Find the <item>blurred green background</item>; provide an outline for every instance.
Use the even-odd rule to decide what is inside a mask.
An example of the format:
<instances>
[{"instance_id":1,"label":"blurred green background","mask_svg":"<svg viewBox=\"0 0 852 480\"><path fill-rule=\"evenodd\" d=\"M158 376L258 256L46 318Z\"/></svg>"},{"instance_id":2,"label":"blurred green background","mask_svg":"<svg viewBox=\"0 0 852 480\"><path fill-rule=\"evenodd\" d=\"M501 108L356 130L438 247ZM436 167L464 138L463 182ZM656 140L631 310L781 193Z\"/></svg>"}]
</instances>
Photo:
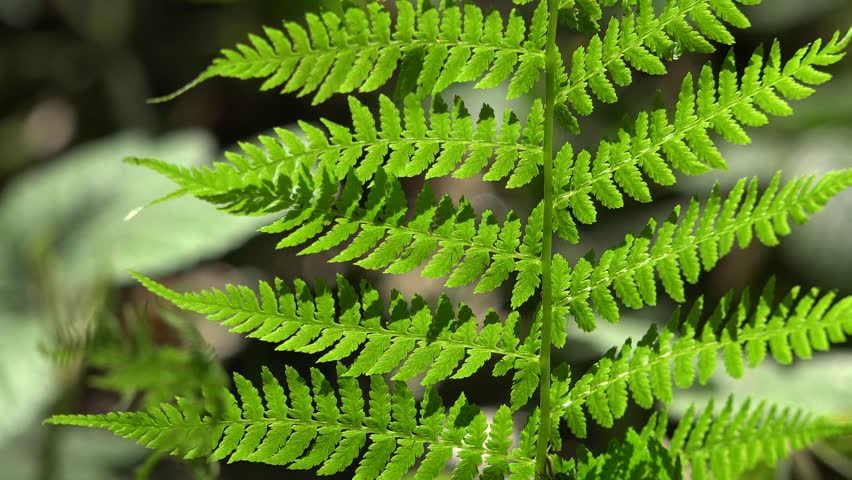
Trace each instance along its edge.
<instances>
[{"instance_id":1,"label":"blurred green background","mask_svg":"<svg viewBox=\"0 0 852 480\"><path fill-rule=\"evenodd\" d=\"M189 198L152 206L125 222L128 213L171 190L168 181L120 162L124 156L146 156L195 165L219 159L223 150L268 129L323 117L345 124L348 110L343 96L311 109L308 100L256 92L258 83L216 80L163 105L148 105L145 99L172 91L195 76L218 51L283 18L298 19L306 10L340 9L340 0L0 0L0 413L0 480L129 479L147 471L151 478L312 478L306 474L244 464L215 466L161 461L130 443L100 432L47 428L39 424L48 414L137 408L178 394L193 395L198 384L179 381L190 375L199 382L224 382L231 370L255 379L261 364L311 366L310 356L274 354L268 345L245 341L201 320L171 313L129 280L128 269L141 271L179 289L198 289L279 277L332 278L335 271L369 278L382 289L437 296L441 285L412 276L384 277L344 265L327 265L324 256L301 258L288 251L274 251L275 238L254 233L267 219L231 218ZM796 115L750 132L755 143L747 148L722 145L731 170L681 180L674 189L657 190L652 206L629 205L584 231L583 246L560 246L564 255L576 259L592 248L599 252L695 194L704 197L716 180L725 188L741 177L756 175L766 182L780 168L790 175L852 166L852 60L831 69L837 77L811 98L795 105ZM817 286L852 294L852 195L845 194L774 250L758 246L733 253L691 290L716 300L728 290L762 284L775 275L780 286ZM710 387L677 393L673 416L690 404L735 393L808 408L833 417L852 419L852 351L842 348L787 368L768 363L737 383L717 374ZM746 10L755 27L738 35L737 56L741 65L754 48L778 36L787 54L807 42L852 25L852 3L847 0L774 0ZM631 88L619 91L620 104L600 107L578 137L561 137L581 148L615 132L620 120L650 106L656 88L669 103L684 74L709 60L718 65L726 52L710 57L687 55L670 66L670 78L640 78ZM642 335L650 323L666 320L674 307L664 303L655 309L632 313L617 327L605 323L592 335L574 335L561 359L581 370L618 341ZM852 478L852 440L839 440L796 455L776 468L751 473L748 478ZM435 190L469 198L479 210L529 212L535 195L474 182L440 181ZM507 398L509 379L473 378L470 397L487 409ZM501 90L481 92L461 84L447 93L462 96L470 108L486 101L498 110L507 106ZM472 297L471 290L459 289L448 293L478 309L506 306L505 292ZM162 365L163 376L140 376L138 363ZM583 39L567 32L558 38L565 52ZM458 395L462 386L450 382L440 387L446 399ZM606 445L606 431L592 431L592 445ZM509 106L522 113L530 102L522 98ZM509 0L482 2L507 11ZM644 418L637 410L624 424Z\"/></svg>"}]
</instances>

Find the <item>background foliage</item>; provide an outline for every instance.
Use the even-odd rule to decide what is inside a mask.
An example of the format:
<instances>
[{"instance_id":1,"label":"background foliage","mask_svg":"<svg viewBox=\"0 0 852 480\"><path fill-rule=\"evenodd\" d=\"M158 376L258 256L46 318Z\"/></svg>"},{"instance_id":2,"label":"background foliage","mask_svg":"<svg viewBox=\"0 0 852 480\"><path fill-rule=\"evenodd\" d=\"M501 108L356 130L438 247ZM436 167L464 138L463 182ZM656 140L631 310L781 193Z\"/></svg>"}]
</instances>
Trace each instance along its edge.
<instances>
[{"instance_id":1,"label":"background foliage","mask_svg":"<svg viewBox=\"0 0 852 480\"><path fill-rule=\"evenodd\" d=\"M257 93L250 82L213 81L165 105L147 105L144 99L171 91L201 70L220 47L235 44L270 18L299 18L306 9L339 8L339 1L218 0L6 0L0 3L0 232L0 412L0 464L12 466L2 474L10 479L131 478L145 453L103 432L45 430L37 424L50 411L101 412L148 401L131 391L110 391L110 380L122 372L104 372L95 359L84 365L74 353L84 347L136 361L162 361L171 366L211 365L208 354L224 359L225 368L253 378L262 363L306 364L304 356L271 356L271 347L253 343L251 349L219 330L201 330L201 337L214 351L188 342L181 329L194 319L168 319L129 281L128 268L161 275L179 290L295 275L335 282L334 274L321 255L302 258L272 248L273 239L252 234L259 222L223 216L188 198L152 207L126 223L123 217L147 200L169 191L168 181L119 162L126 155L159 157L194 165L217 157L220 151L271 126L324 117L345 124L350 121L345 97L335 97L318 109L309 108L310 99ZM758 172L765 183L778 168L795 175L852 166L848 152L852 150L852 65L842 62L834 80L796 108L795 117L774 121L771 133L753 132L754 147L725 147L731 169L717 176L724 185ZM773 274L782 288L795 284L817 284L849 295L852 264L848 240L852 235L851 196L843 196L776 250L756 246L734 253L687 294L702 290L712 300L731 288L761 284ZM675 414L691 402L741 391L839 416L852 416L852 380L852 363L847 350L838 350L792 368L770 364L748 373L746 381L727 383L721 375L709 389L696 389L676 396ZM777 35L788 53L808 40L850 24L852 8L846 0L777 0L748 11L755 26L738 39L737 51L744 54ZM643 217L661 216L693 194L707 192L714 176L680 180L676 190L635 216L637 204L611 213L584 234L583 249L609 246L626 230L640 230ZM672 65L670 78L639 77L615 107L599 106L597 128L586 128L576 145L612 132L614 125L644 107L653 91L677 92L675 80L705 62L702 56L688 56ZM650 321L665 321L639 311L616 327L599 321L597 331L575 346L568 361L580 367L628 336L640 337ZM775 473L784 478L836 478L839 470L852 479L850 464L834 452L852 450L852 441L795 456ZM455 181L443 187L454 196L464 193L480 211L488 207L501 219L509 209L526 216L533 206L523 192ZM386 277L372 275L371 282L383 288L438 296L441 287L414 276ZM461 87L451 90L471 104L486 101L497 109L529 110L530 100L522 97L507 105L502 96ZM488 405L508 392L507 385L472 378L472 403ZM256 465L223 465L220 478L271 477L276 470ZM216 473L168 463L157 466L155 478L188 478ZM498 292L474 297L472 306L504 303ZM455 382L441 386L443 396L452 402L461 387ZM564 49L576 45L580 37L561 36ZM592 442L604 447L608 439L591 430ZM91 325L120 327L111 337ZM413 196L421 186L409 181L405 189ZM152 386L143 379L132 379L140 390ZM484 3L508 10L508 0ZM561 253L570 259L586 252L568 250ZM128 333L136 318L145 328ZM99 347L121 345L118 353ZM826 369L836 381L826 385Z\"/></svg>"}]
</instances>

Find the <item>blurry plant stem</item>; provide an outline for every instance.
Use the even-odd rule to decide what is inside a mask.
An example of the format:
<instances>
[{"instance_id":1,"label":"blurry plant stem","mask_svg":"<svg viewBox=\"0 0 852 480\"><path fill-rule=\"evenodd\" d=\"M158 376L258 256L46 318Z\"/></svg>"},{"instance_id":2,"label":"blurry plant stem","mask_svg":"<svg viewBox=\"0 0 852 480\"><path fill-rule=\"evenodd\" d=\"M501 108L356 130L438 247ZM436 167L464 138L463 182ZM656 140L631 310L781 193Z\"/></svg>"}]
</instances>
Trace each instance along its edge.
<instances>
[{"instance_id":1,"label":"blurry plant stem","mask_svg":"<svg viewBox=\"0 0 852 480\"><path fill-rule=\"evenodd\" d=\"M66 429L53 425L46 425L41 445L41 452L39 466L39 471L36 478L40 480L56 480L60 478L58 474L61 463L61 441ZM77 407L85 386L85 365L78 365L70 373L73 377L67 386L62 392L59 399L50 410L51 415L66 414L78 411Z\"/></svg>"},{"instance_id":2,"label":"blurry plant stem","mask_svg":"<svg viewBox=\"0 0 852 480\"><path fill-rule=\"evenodd\" d=\"M166 452L160 451L155 451L148 455L141 465L136 468L134 476L135 480L146 480L150 479L154 469L166 455Z\"/></svg>"},{"instance_id":3,"label":"blurry plant stem","mask_svg":"<svg viewBox=\"0 0 852 480\"><path fill-rule=\"evenodd\" d=\"M791 456L791 460L794 468L793 469L799 478L806 480L818 480L822 478L820 472L819 467L812 457L808 454L807 450L802 452L794 452Z\"/></svg>"},{"instance_id":4,"label":"blurry plant stem","mask_svg":"<svg viewBox=\"0 0 852 480\"><path fill-rule=\"evenodd\" d=\"M41 307L45 319L60 331L62 327L72 325L76 318L87 318L103 304L104 297L80 297L79 292L63 289L56 267L59 263L58 256L53 246L53 235L45 234L40 240L34 243L32 250L28 252L31 272L35 272L35 286L36 298L45 300ZM78 406L86 385L86 361L84 355L79 361L68 366L65 370L67 381L62 383L64 387L50 411L51 415L72 413L78 411ZM61 445L63 429L50 425L45 427L44 435L41 445L41 460L36 478L40 480L57 480L61 463Z\"/></svg>"},{"instance_id":5,"label":"blurry plant stem","mask_svg":"<svg viewBox=\"0 0 852 480\"><path fill-rule=\"evenodd\" d=\"M813 455L843 478L852 480L852 460L851 460L826 444L821 442L812 444L809 449Z\"/></svg>"}]
</instances>

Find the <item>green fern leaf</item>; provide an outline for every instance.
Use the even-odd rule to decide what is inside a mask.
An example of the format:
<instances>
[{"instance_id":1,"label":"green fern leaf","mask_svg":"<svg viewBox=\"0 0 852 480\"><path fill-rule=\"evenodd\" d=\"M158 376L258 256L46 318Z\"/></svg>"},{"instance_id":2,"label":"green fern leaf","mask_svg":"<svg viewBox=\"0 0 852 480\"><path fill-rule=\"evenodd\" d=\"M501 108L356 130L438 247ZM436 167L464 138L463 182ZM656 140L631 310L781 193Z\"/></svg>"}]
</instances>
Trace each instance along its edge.
<instances>
[{"instance_id":1,"label":"green fern leaf","mask_svg":"<svg viewBox=\"0 0 852 480\"><path fill-rule=\"evenodd\" d=\"M328 474L340 471L358 462L355 478L377 478L386 468L390 477L399 478L406 474L425 453L428 444L431 458L438 458L430 452L445 452L454 448L468 448L457 471L457 478L474 479L481 465L493 472L505 472L512 463L533 464L525 452L509 451L507 428L511 434L511 412L505 407L500 408L489 433L489 423L482 412L468 404L462 396L446 413L439 396L431 389L418 408L410 390L401 382L395 382L392 395L381 377L371 376L369 415L354 413L354 408L363 406L362 393L354 380L347 382L344 369L338 367L344 382L336 390L316 368L311 370L311 386L289 366L286 371L288 400L280 384L266 369L263 375L265 406L256 387L239 375L235 376L240 402L226 390L215 393L226 402L223 410L214 402L201 411L181 401L177 406L166 404L141 412L124 412L99 415L58 415L49 419L48 423L106 429L151 448L186 456L208 456L212 459L246 460L287 466L292 469L312 468L321 464L321 473ZM419 478L436 478L435 464L429 466L430 473ZM367 441L371 444L362 456L361 449Z\"/></svg>"},{"instance_id":2,"label":"green fern leaf","mask_svg":"<svg viewBox=\"0 0 852 480\"><path fill-rule=\"evenodd\" d=\"M703 210L705 215L699 219L697 201L693 200L682 221L679 206L673 211L672 216L658 227L653 219L639 237L627 236L623 244L604 253L590 275L584 273L587 269L582 261L574 268L584 274L572 274L577 280L569 287L557 292L556 308L568 306L581 328L594 327L589 321L588 300L591 292L602 287L608 288L629 308L639 308L645 304L654 305L657 287L653 284L653 270L657 271L666 293L677 302L684 302L684 280L693 283L697 280L699 257L705 271L711 269L720 258L731 251L735 241L743 248L751 242L754 232L761 242L771 247L778 243L777 235L790 234L789 217L799 224L806 222L809 215L818 212L830 198L852 185L852 170L839 170L830 172L816 181L813 176L795 178L779 189L780 174L775 176L767 189L759 199L756 178L750 182L746 193L746 179L738 183L723 203L718 189L714 189ZM595 310L604 311L610 321L618 320L608 298L598 294L599 306L595 304ZM647 284L648 295L641 295L636 287L637 283ZM650 241L656 230L655 242Z\"/></svg>"},{"instance_id":3,"label":"green fern leaf","mask_svg":"<svg viewBox=\"0 0 852 480\"><path fill-rule=\"evenodd\" d=\"M545 36L541 34L547 23L547 13L544 7L537 9L530 30L536 33L525 39L526 23L514 10L505 24L499 13L494 10L485 17L480 8L470 4L445 8L440 12L419 2L417 10L409 0L399 0L395 2L397 17L392 23L389 11L380 3L370 1L365 9L348 8L342 18L329 11L319 16L308 12L305 18L307 30L299 23L286 22L283 29L265 28L265 37L250 35L248 44L240 44L234 49L223 50L218 58L192 82L178 91L154 101L169 100L211 78L265 79L260 90L282 89L282 93L296 93L300 96L313 94L312 104L322 103L336 93L367 92L376 90L387 82L399 65L416 58L422 58L415 71L418 97L439 93L453 83L471 81L485 75L475 87L489 88L503 82L516 70L509 87L509 98L515 98L530 91L543 69Z\"/></svg>"},{"instance_id":4,"label":"green fern leaf","mask_svg":"<svg viewBox=\"0 0 852 480\"><path fill-rule=\"evenodd\" d=\"M617 324L622 306L636 309L657 303L659 287L677 303L685 302L689 288L736 246L744 248L756 240L771 247L791 231L789 219L801 224L852 183L852 168L783 181L780 172L765 185L745 178L723 195L717 184L704 202L694 199L598 257L593 252L570 262L553 243L553 233L572 243L580 242L579 224L597 223L600 206L615 210L632 201L652 202L652 185L674 185L678 174L697 175L728 167L712 135L738 145L750 143L748 129L793 112L788 101L806 98L832 77L822 69L842 59L852 34L809 43L783 62L779 43L754 53L743 70L729 51L717 73L708 65L684 78L673 110L654 105L588 151L554 144L554 122L579 135L579 117L593 114L597 102L614 103L638 73L661 76L683 52L712 52L717 44L733 44L731 29L751 26L741 8L761 0L539 0L515 0L508 14L453 0L360 1L283 24L222 53L197 79L164 101L213 77L262 80L261 89L310 97L316 105L339 93L373 92L398 76L394 99L380 94L375 105L348 95L348 117L341 123L324 119L246 141L213 165L189 168L153 159L128 159L173 180L179 190L157 201L189 194L233 215L277 215L261 232L278 235L278 248L297 247L299 255L329 252L330 262L350 262L364 269L441 279L446 289L472 285L475 293L491 292L511 281L506 315L490 309L477 320L474 309L442 293L434 301L393 291L385 298L365 281L355 286L340 274L333 285L296 279L180 294L142 275L133 274L147 289L178 306L284 351L315 354L319 363L336 362L335 384L317 367L305 375L287 366L281 381L265 367L257 384L236 373L232 392L221 381L196 394L138 412L54 416L47 422L107 429L157 451L193 459L261 462L330 476L349 470L356 480L438 479L453 461L452 480L556 478L682 478L688 464L692 478L732 478L759 462L772 464L794 447L850 430L801 414L759 406L689 409L665 448L668 423L664 412L594 456L580 445L575 458L565 459L563 420L578 439L589 434L588 418L608 429L625 416L631 401L643 408L673 401L674 390L708 382L719 369L737 379L770 356L781 365L812 356L852 336L852 299L796 287L776 298L773 280L758 294L727 295L707 311L701 297L687 310L676 309L668 325L614 347L573 381L568 365L553 366L552 349L566 346L569 319L585 331L594 330L599 317ZM525 220L512 213L476 212L468 199L434 195L432 179L477 177L515 189L532 184L542 172L544 195ZM476 374L487 366L492 376L511 375L507 405L497 405L491 419L462 395L446 409L435 384ZM544 91L523 117L507 109L500 119L487 104L474 113L457 97L449 104L442 94L457 83L475 82L474 88L506 87L508 100L530 93L544 72ZM588 44L560 53L558 23L592 34ZM538 408L532 407L513 449L514 418L538 392ZM404 183L415 176L424 180L412 208ZM425 388L415 393L409 385L416 377Z\"/></svg>"},{"instance_id":5,"label":"green fern leaf","mask_svg":"<svg viewBox=\"0 0 852 480\"><path fill-rule=\"evenodd\" d=\"M518 410L527 403L532 396L538 386L540 369L538 361L528 361L520 364L516 363L516 370L514 375L511 393L511 400L512 410Z\"/></svg>"},{"instance_id":6,"label":"green fern leaf","mask_svg":"<svg viewBox=\"0 0 852 480\"><path fill-rule=\"evenodd\" d=\"M789 81L797 84L799 77L816 82L823 82L830 77L814 68L838 61L848 42L835 34L824 46L820 40L798 50L786 64L781 63L779 45L775 43L767 61L759 51L753 54L738 86L733 59L729 56L717 81L708 65L703 68L699 77L697 93L690 74L684 79L672 122L664 109L639 114L633 125L633 133L621 130L616 141L601 141L594 158L584 149L573 159L572 150L564 148L555 161L554 204L559 222L568 225L567 231L557 230L561 237L573 243L580 241L573 228L574 219L586 224L594 223L597 213L593 198L606 208L620 208L623 204L621 191L639 202L651 201L649 186L642 173L650 180L661 185L672 185L675 180L673 169L693 176L714 169L725 169L726 163L707 133L712 128L730 142L747 144L750 140L741 125L756 126L764 125L768 120L756 107L774 115L791 113L789 106L778 93L788 98L778 87L783 82Z\"/></svg>"},{"instance_id":7,"label":"green fern leaf","mask_svg":"<svg viewBox=\"0 0 852 480\"><path fill-rule=\"evenodd\" d=\"M749 22L732 1L714 0L698 0L688 1L668 0L662 11L656 12L652 0L641 0L637 2L625 2L625 13L621 19L611 18L604 34L594 35L587 46L577 48L571 56L571 74L563 77L558 94L559 103L569 103L579 115L589 115L593 110L593 103L589 91L599 100L609 104L618 100L613 84L625 86L633 82L630 66L639 71L655 75L666 74L664 62L675 59L682 51L708 53L715 50L710 40L724 44L732 44L734 40L724 23L740 28L750 27ZM585 0L567 2L563 8L572 10L566 23L581 30L600 30L603 16L598 1ZM602 5L609 5L616 2L606 1Z\"/></svg>"},{"instance_id":8,"label":"green fern leaf","mask_svg":"<svg viewBox=\"0 0 852 480\"><path fill-rule=\"evenodd\" d=\"M774 296L774 282L770 282L753 303L747 290L736 303L731 294L726 295L707 318L702 318L703 302L699 299L684 317L677 310L667 328L658 333L654 326L645 336L640 344L634 347L628 340L618 352L599 361L569 389L565 388L558 401L560 413L576 436L586 435L585 416L581 408L585 404L592 416L602 426L611 426L614 420L624 415L626 404L626 390L628 385L637 404L645 408L651 408L655 399L670 403L673 387L688 388L697 380L705 385L716 370L719 352L727 373L734 378L742 377L747 360L748 368L755 368L764 360L767 349L779 363L791 363L793 351L800 358L809 359L813 350L826 350L830 343L843 343L852 332L852 296L837 300L834 293L821 294L816 288L802 294L797 286L777 302Z\"/></svg>"},{"instance_id":9,"label":"green fern leaf","mask_svg":"<svg viewBox=\"0 0 852 480\"><path fill-rule=\"evenodd\" d=\"M849 427L839 426L823 418L818 418L800 411L769 406L764 402L753 408L747 399L740 407L734 407L733 398L729 397L721 411L717 411L711 401L696 422L692 421L694 409L690 408L688 415L676 428L669 452L683 459L685 464L689 464L695 478L734 478L761 463L771 466L794 450L800 449L815 441L849 433Z\"/></svg>"},{"instance_id":10,"label":"green fern leaf","mask_svg":"<svg viewBox=\"0 0 852 480\"><path fill-rule=\"evenodd\" d=\"M390 273L405 273L419 266L431 255L436 254L421 272L424 277L438 278L450 275L446 285L456 286L471 283L481 276L492 263L499 259L503 270L520 271L519 262L538 264L538 258L531 252L504 250L505 246L516 245L518 232L514 215L510 213L502 227L495 223L490 213L486 213L478 226L469 204L463 198L457 210L446 196L437 204L428 186L419 197L418 217L403 225L402 218L406 213L399 182L379 171L367 188L354 176L348 176L340 196L332 177L324 168L309 174L303 166L296 178L279 175L275 183L264 183L262 187L238 186L242 174L228 169L224 179L219 176L223 169L189 172L154 161L145 161L145 165L159 170L163 168L174 173L173 177L182 187L232 213L244 213L247 208L254 213L286 210L285 216L261 230L268 233L286 233L278 248L298 246L316 240L302 250L302 254L315 253L333 248L351 239L350 243L331 261L340 262L361 259L355 263L365 268L386 270ZM478 290L497 287L495 277L491 276ZM209 185L217 185L228 184L230 189L213 194ZM363 208L358 206L358 199L366 195L366 200Z\"/></svg>"},{"instance_id":11,"label":"green fern leaf","mask_svg":"<svg viewBox=\"0 0 852 480\"><path fill-rule=\"evenodd\" d=\"M374 288L363 282L359 293L343 276L338 276L336 295L320 280L314 292L298 279L293 292L282 282L276 282L277 292L266 282L258 283L259 297L247 287L228 287L225 291L215 290L181 294L138 274L133 274L145 287L180 308L201 314L249 337L278 344L278 350L323 354L319 362L337 361L349 358L352 362L347 374L354 376L386 374L401 366L393 378L403 380L428 372L421 382L430 385L449 378L465 378L479 370L492 357L503 359L511 369L518 371L538 363L534 334L518 348L519 339L515 330L518 314L514 312L502 323L493 311L487 312L482 329L467 306L461 304L456 312L446 296L442 296L433 310L418 295L408 301L395 291L391 297L388 320L382 319L383 303ZM525 371L526 399L535 390L538 370L532 379Z\"/></svg>"},{"instance_id":12,"label":"green fern leaf","mask_svg":"<svg viewBox=\"0 0 852 480\"><path fill-rule=\"evenodd\" d=\"M559 103L569 102L579 115L590 115L594 108L589 91L606 104L618 100L613 84L625 86L633 82L629 65L639 71L655 75L661 75L667 72L663 62L675 58L673 52L680 50L708 53L715 49L708 38L721 43L732 44L733 39L718 18L742 28L748 27L748 22L731 1L722 8L715 2L707 0L698 0L687 2L668 0L664 9L658 14L650 0L625 3L626 11L621 20L611 19L605 33L593 36L587 47L578 47L572 55L570 74L563 77L558 94ZM603 16L599 5L594 1L584 1L579 3L571 2L573 17L569 23L582 29L600 30L600 20ZM687 22L687 17L695 22L695 28ZM711 13L710 4L714 7Z\"/></svg>"},{"instance_id":13,"label":"green fern leaf","mask_svg":"<svg viewBox=\"0 0 852 480\"><path fill-rule=\"evenodd\" d=\"M629 428L623 440L612 440L604 454L594 456L588 451L583 449L579 452L577 465L572 472L576 478L586 480L612 476L616 478L652 478L670 480L681 480L683 468L679 457L673 454L663 446L662 439L656 435L657 414L655 413L643 429L637 433L633 428ZM658 423L665 424L665 420Z\"/></svg>"}]
</instances>

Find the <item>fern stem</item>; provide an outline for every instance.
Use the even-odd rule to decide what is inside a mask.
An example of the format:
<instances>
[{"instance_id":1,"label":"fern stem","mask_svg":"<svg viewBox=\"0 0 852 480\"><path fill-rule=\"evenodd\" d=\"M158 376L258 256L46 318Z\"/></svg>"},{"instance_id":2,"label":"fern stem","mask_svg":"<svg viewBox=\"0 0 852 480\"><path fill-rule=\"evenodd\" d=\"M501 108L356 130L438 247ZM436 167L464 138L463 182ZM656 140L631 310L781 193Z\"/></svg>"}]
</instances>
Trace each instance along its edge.
<instances>
[{"instance_id":1,"label":"fern stem","mask_svg":"<svg viewBox=\"0 0 852 480\"><path fill-rule=\"evenodd\" d=\"M540 371L540 395L539 402L540 416L536 460L536 478L548 478L548 453L550 441L551 421L550 389L551 385L551 351L553 320L553 295L551 271L553 231L553 139L554 121L557 91L557 75L560 58L556 43L557 20L559 8L559 0L549 0L548 9L549 15L548 20L545 73L546 80L545 99L543 169L544 188L543 197L543 237L541 257L542 285L542 311Z\"/></svg>"}]
</instances>

